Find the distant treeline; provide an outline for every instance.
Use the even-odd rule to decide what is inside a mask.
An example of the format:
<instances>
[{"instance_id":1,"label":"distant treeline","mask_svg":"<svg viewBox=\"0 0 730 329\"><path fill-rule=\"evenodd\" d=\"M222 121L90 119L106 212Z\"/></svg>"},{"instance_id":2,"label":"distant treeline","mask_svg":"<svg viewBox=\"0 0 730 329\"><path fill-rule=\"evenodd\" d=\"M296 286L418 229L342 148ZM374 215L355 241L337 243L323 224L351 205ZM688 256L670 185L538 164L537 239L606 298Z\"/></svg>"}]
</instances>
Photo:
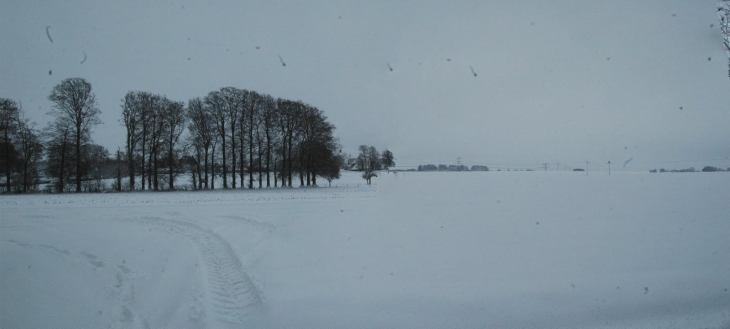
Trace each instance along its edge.
<instances>
[{"instance_id":1,"label":"distant treeline","mask_svg":"<svg viewBox=\"0 0 730 329\"><path fill-rule=\"evenodd\" d=\"M659 169L654 169L650 170L651 173L655 173L660 172L658 173L671 172L678 172L682 173L691 172L701 172L692 167L685 169L674 169L668 170L663 168ZM719 168L711 166L706 166L700 171L703 172L721 172L726 171L730 172L730 167L726 169Z\"/></svg>"},{"instance_id":2,"label":"distant treeline","mask_svg":"<svg viewBox=\"0 0 730 329\"><path fill-rule=\"evenodd\" d=\"M479 165L474 165L470 167L463 165L447 165L441 164L439 165L428 164L424 165L418 165L418 171L489 171L489 168L487 166Z\"/></svg>"}]
</instances>

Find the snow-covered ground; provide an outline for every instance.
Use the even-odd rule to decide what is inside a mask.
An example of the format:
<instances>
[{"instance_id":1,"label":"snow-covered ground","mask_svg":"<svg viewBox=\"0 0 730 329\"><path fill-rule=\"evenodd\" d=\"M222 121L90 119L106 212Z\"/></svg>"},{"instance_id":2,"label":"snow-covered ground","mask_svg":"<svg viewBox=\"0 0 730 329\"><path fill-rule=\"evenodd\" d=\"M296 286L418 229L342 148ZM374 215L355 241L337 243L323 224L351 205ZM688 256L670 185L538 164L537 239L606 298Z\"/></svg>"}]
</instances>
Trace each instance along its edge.
<instances>
[{"instance_id":1,"label":"snow-covered ground","mask_svg":"<svg viewBox=\"0 0 730 329\"><path fill-rule=\"evenodd\" d=\"M730 173L661 174L632 173L516 172L428 173L381 174L368 188L355 173L346 173L336 188L318 188L277 190L0 196L0 328L730 328Z\"/></svg>"}]
</instances>

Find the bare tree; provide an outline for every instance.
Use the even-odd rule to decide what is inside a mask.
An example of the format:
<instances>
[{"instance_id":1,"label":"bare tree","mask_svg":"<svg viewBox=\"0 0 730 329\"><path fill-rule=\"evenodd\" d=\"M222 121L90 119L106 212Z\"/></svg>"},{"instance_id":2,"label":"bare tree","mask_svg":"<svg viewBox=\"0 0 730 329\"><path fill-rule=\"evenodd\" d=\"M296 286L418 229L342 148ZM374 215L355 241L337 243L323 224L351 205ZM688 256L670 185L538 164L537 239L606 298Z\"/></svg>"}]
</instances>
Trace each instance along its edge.
<instances>
[{"instance_id":1,"label":"bare tree","mask_svg":"<svg viewBox=\"0 0 730 329\"><path fill-rule=\"evenodd\" d=\"M72 138L72 124L67 120L62 119L50 122L43 132L47 153L47 175L56 179L56 187L58 192L61 193L65 192L66 177L71 175L73 167L73 161L70 160L73 147Z\"/></svg>"},{"instance_id":2,"label":"bare tree","mask_svg":"<svg viewBox=\"0 0 730 329\"><path fill-rule=\"evenodd\" d=\"M254 160L254 153L256 149L254 133L257 129L256 127L259 123L261 109L260 108L260 104L262 100L262 95L255 92L250 92L249 96L250 98L246 105L246 121L247 119L246 127L248 132L247 136L248 144L248 152L249 156L248 163L248 169L249 179L248 188L253 190Z\"/></svg>"},{"instance_id":3,"label":"bare tree","mask_svg":"<svg viewBox=\"0 0 730 329\"><path fill-rule=\"evenodd\" d=\"M276 116L278 113L276 107L277 107L277 103L271 95L264 95L262 100L263 106L263 111L262 116L265 141L266 182L266 187L270 188L270 179L272 156L272 151L273 145L277 142L276 127Z\"/></svg>"},{"instance_id":4,"label":"bare tree","mask_svg":"<svg viewBox=\"0 0 730 329\"><path fill-rule=\"evenodd\" d=\"M374 171L375 170L380 170L381 168L380 155L376 148L374 146L370 146L369 151L368 149L369 156L368 154L369 164L369 169Z\"/></svg>"},{"instance_id":5,"label":"bare tree","mask_svg":"<svg viewBox=\"0 0 730 329\"><path fill-rule=\"evenodd\" d=\"M312 160L310 164L313 178L312 179L314 185L317 185L316 180L317 175L320 175L328 181L330 188L332 180L340 178L340 169L344 160L344 158L341 153L341 147L335 138L328 138L326 139L313 141L311 151L310 149Z\"/></svg>"},{"instance_id":6,"label":"bare tree","mask_svg":"<svg viewBox=\"0 0 730 329\"><path fill-rule=\"evenodd\" d=\"M22 118L19 122L19 126L17 135L19 155L20 169L22 180L22 192L25 193L32 191L37 187L39 178L38 165L43 152L43 145L40 140L39 133L35 127L35 122L30 122L28 119Z\"/></svg>"},{"instance_id":7,"label":"bare tree","mask_svg":"<svg viewBox=\"0 0 730 329\"><path fill-rule=\"evenodd\" d=\"M122 188L122 174L123 176L122 167L122 153L119 147L116 153L116 159L115 163L116 167L115 185L115 189L117 192L121 192Z\"/></svg>"},{"instance_id":8,"label":"bare tree","mask_svg":"<svg viewBox=\"0 0 730 329\"><path fill-rule=\"evenodd\" d=\"M105 178L105 168L109 158L109 152L105 147L95 144L88 144L84 147L88 150L84 151L85 157L84 161L88 163L85 165L89 168L92 180L87 185L87 190L95 192L99 192L106 189L105 185L103 182L103 178Z\"/></svg>"},{"instance_id":9,"label":"bare tree","mask_svg":"<svg viewBox=\"0 0 730 329\"><path fill-rule=\"evenodd\" d=\"M323 158L323 165L320 169L320 172L323 178L324 178L328 181L330 188L332 180L339 179L341 175L341 169L344 162L344 156L340 153L335 154L333 151L328 154L330 158Z\"/></svg>"},{"instance_id":10,"label":"bare tree","mask_svg":"<svg viewBox=\"0 0 730 329\"><path fill-rule=\"evenodd\" d=\"M167 157L169 173L169 190L174 190L174 174L176 166L175 159L177 158L176 153L178 151L176 148L180 135L184 132L186 122L185 109L184 104L180 102L169 101L165 99L164 106L161 114L162 118L165 122L165 131L166 133L165 140L167 144Z\"/></svg>"},{"instance_id":11,"label":"bare tree","mask_svg":"<svg viewBox=\"0 0 730 329\"><path fill-rule=\"evenodd\" d=\"M15 164L16 154L16 150L13 144L13 138L18 129L20 115L20 105L16 102L10 99L0 98L0 132L2 140L0 140L0 164L5 174L7 192L11 192L11 177L12 169Z\"/></svg>"},{"instance_id":12,"label":"bare tree","mask_svg":"<svg viewBox=\"0 0 730 329\"><path fill-rule=\"evenodd\" d=\"M146 121L154 99L153 95L147 92L133 92L131 91L127 93L122 101L122 114L121 123L125 126L127 135L126 138L126 152L127 156L130 190L135 190L137 149L140 148L142 165L142 189L144 189L144 172L145 146L148 130Z\"/></svg>"},{"instance_id":13,"label":"bare tree","mask_svg":"<svg viewBox=\"0 0 730 329\"><path fill-rule=\"evenodd\" d=\"M299 147L300 155L299 159L300 167L300 180L304 186L304 176L306 173L306 186L316 185L316 177L321 167L324 167L326 161L328 161L336 148L336 141L332 134L335 128L331 123L327 122L326 117L323 112L315 107L307 105L301 114L300 123L300 140Z\"/></svg>"},{"instance_id":14,"label":"bare tree","mask_svg":"<svg viewBox=\"0 0 730 329\"><path fill-rule=\"evenodd\" d=\"M362 177L366 180L367 185L371 185L371 181L373 177L377 177L377 173L372 170L368 170L370 169L363 171Z\"/></svg>"},{"instance_id":15,"label":"bare tree","mask_svg":"<svg viewBox=\"0 0 730 329\"><path fill-rule=\"evenodd\" d=\"M391 167L395 166L394 157L392 152L386 149L387 150L384 150L381 156L380 162L383 168L384 167L387 171Z\"/></svg>"},{"instance_id":16,"label":"bare tree","mask_svg":"<svg viewBox=\"0 0 730 329\"><path fill-rule=\"evenodd\" d=\"M222 168L223 188L228 188L227 177L228 173L227 162L227 152L226 141L227 123L229 118L229 114L226 108L225 98L220 91L213 91L206 96L204 101L210 110L213 118L214 118L215 127L222 145L221 144L222 160Z\"/></svg>"},{"instance_id":17,"label":"bare tree","mask_svg":"<svg viewBox=\"0 0 730 329\"><path fill-rule=\"evenodd\" d=\"M139 133L141 134L140 149L140 157L141 181L141 189L145 191L145 182L149 180L151 176L149 169L149 161L147 161L148 141L150 138L150 133L152 130L152 119L154 116L155 107L159 100L159 96L144 92L139 95L140 106L139 121L141 124L141 130ZM151 188L151 184L147 184L147 188Z\"/></svg>"},{"instance_id":18,"label":"bare tree","mask_svg":"<svg viewBox=\"0 0 730 329\"><path fill-rule=\"evenodd\" d=\"M282 140L282 186L292 187L293 159L292 152L294 148L294 143L299 137L299 130L301 115L307 105L298 101L279 100L278 103L278 123Z\"/></svg>"},{"instance_id":19,"label":"bare tree","mask_svg":"<svg viewBox=\"0 0 730 329\"><path fill-rule=\"evenodd\" d=\"M213 118L203 102L200 98L193 98L188 103L187 115L189 120L189 124L188 128L192 141L192 143L196 150L197 160L199 164L202 158L204 164L203 169L203 176L198 172L198 185L199 189L203 188L208 189L209 171L209 154L211 150L215 134Z\"/></svg>"},{"instance_id":20,"label":"bare tree","mask_svg":"<svg viewBox=\"0 0 730 329\"><path fill-rule=\"evenodd\" d=\"M67 120L71 125L72 130L71 133L74 139L75 154L76 180L76 192L81 192L81 186L82 174L81 170L82 148L82 141L89 137L91 128L95 125L102 123L99 117L100 111L97 107L95 96L92 91L91 84L82 78L69 78L54 87L47 99L55 103L49 114L53 116L58 120Z\"/></svg>"},{"instance_id":21,"label":"bare tree","mask_svg":"<svg viewBox=\"0 0 730 329\"><path fill-rule=\"evenodd\" d=\"M167 134L168 127L164 116L164 111L169 101L165 98L160 96L154 95L149 118L149 134L148 138L149 150L150 152L148 162L149 166L148 183L155 191L159 191L159 178L160 160L159 155L164 153L164 146L165 148L164 138Z\"/></svg>"},{"instance_id":22,"label":"bare tree","mask_svg":"<svg viewBox=\"0 0 730 329\"><path fill-rule=\"evenodd\" d=\"M362 171L370 169L369 168L370 162L369 157L370 153L369 152L369 148L368 146L363 144L359 146L358 150L360 151L356 160L356 165L358 169Z\"/></svg>"},{"instance_id":23,"label":"bare tree","mask_svg":"<svg viewBox=\"0 0 730 329\"><path fill-rule=\"evenodd\" d=\"M244 91L233 87L220 88L220 97L222 97L223 114L226 116L230 131L230 135L226 136L225 127L223 129L224 132L222 136L230 138L230 148L231 170L232 188L236 189L236 147L237 129L239 126L238 120L242 120L244 101Z\"/></svg>"},{"instance_id":24,"label":"bare tree","mask_svg":"<svg viewBox=\"0 0 730 329\"><path fill-rule=\"evenodd\" d=\"M380 170L380 166L381 162L380 155L377 150L374 146L361 145L359 148L359 154L357 160L357 166L360 170L364 171L362 176L366 181L369 186L373 177L377 177L376 171Z\"/></svg>"}]
</instances>

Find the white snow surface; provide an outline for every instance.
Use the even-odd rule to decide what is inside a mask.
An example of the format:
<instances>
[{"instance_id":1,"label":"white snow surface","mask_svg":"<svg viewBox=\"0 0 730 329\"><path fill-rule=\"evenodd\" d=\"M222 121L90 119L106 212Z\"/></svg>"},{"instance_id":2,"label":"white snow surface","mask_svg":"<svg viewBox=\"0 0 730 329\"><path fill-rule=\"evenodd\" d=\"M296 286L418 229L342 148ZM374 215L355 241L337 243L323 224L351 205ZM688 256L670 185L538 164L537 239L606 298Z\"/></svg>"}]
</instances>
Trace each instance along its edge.
<instances>
[{"instance_id":1,"label":"white snow surface","mask_svg":"<svg viewBox=\"0 0 730 329\"><path fill-rule=\"evenodd\" d=\"M192 192L25 195L0 197L0 328L722 328L730 328L730 173L686 173L682 174L545 172L383 173L367 187L357 173L346 172L338 187Z\"/></svg>"}]
</instances>

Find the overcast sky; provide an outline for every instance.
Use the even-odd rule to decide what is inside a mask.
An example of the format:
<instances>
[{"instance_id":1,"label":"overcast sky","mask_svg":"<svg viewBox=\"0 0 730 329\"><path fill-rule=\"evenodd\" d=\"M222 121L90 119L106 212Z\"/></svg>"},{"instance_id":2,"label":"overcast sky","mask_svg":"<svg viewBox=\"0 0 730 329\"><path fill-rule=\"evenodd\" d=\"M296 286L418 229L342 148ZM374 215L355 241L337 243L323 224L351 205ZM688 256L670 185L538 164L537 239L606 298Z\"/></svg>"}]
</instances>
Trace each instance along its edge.
<instances>
[{"instance_id":1,"label":"overcast sky","mask_svg":"<svg viewBox=\"0 0 730 329\"><path fill-rule=\"evenodd\" d=\"M430 163L454 164L459 156L466 165L483 164L495 168L534 168L546 163L582 168L587 160L597 170L610 160L620 168L628 159L627 171L659 167L676 168L706 165L730 167L730 79L713 0L499 1L52 1L3 0L0 7L0 96L20 101L30 117L44 127L51 104L47 97L54 85L69 77L83 77L92 84L104 122L93 131L94 141L114 151L125 142L124 128L119 124L121 98L130 90L150 91L182 102L229 85L308 103L322 109L337 128L336 132L347 152L354 153L360 143L393 150L399 167Z\"/></svg>"}]
</instances>

